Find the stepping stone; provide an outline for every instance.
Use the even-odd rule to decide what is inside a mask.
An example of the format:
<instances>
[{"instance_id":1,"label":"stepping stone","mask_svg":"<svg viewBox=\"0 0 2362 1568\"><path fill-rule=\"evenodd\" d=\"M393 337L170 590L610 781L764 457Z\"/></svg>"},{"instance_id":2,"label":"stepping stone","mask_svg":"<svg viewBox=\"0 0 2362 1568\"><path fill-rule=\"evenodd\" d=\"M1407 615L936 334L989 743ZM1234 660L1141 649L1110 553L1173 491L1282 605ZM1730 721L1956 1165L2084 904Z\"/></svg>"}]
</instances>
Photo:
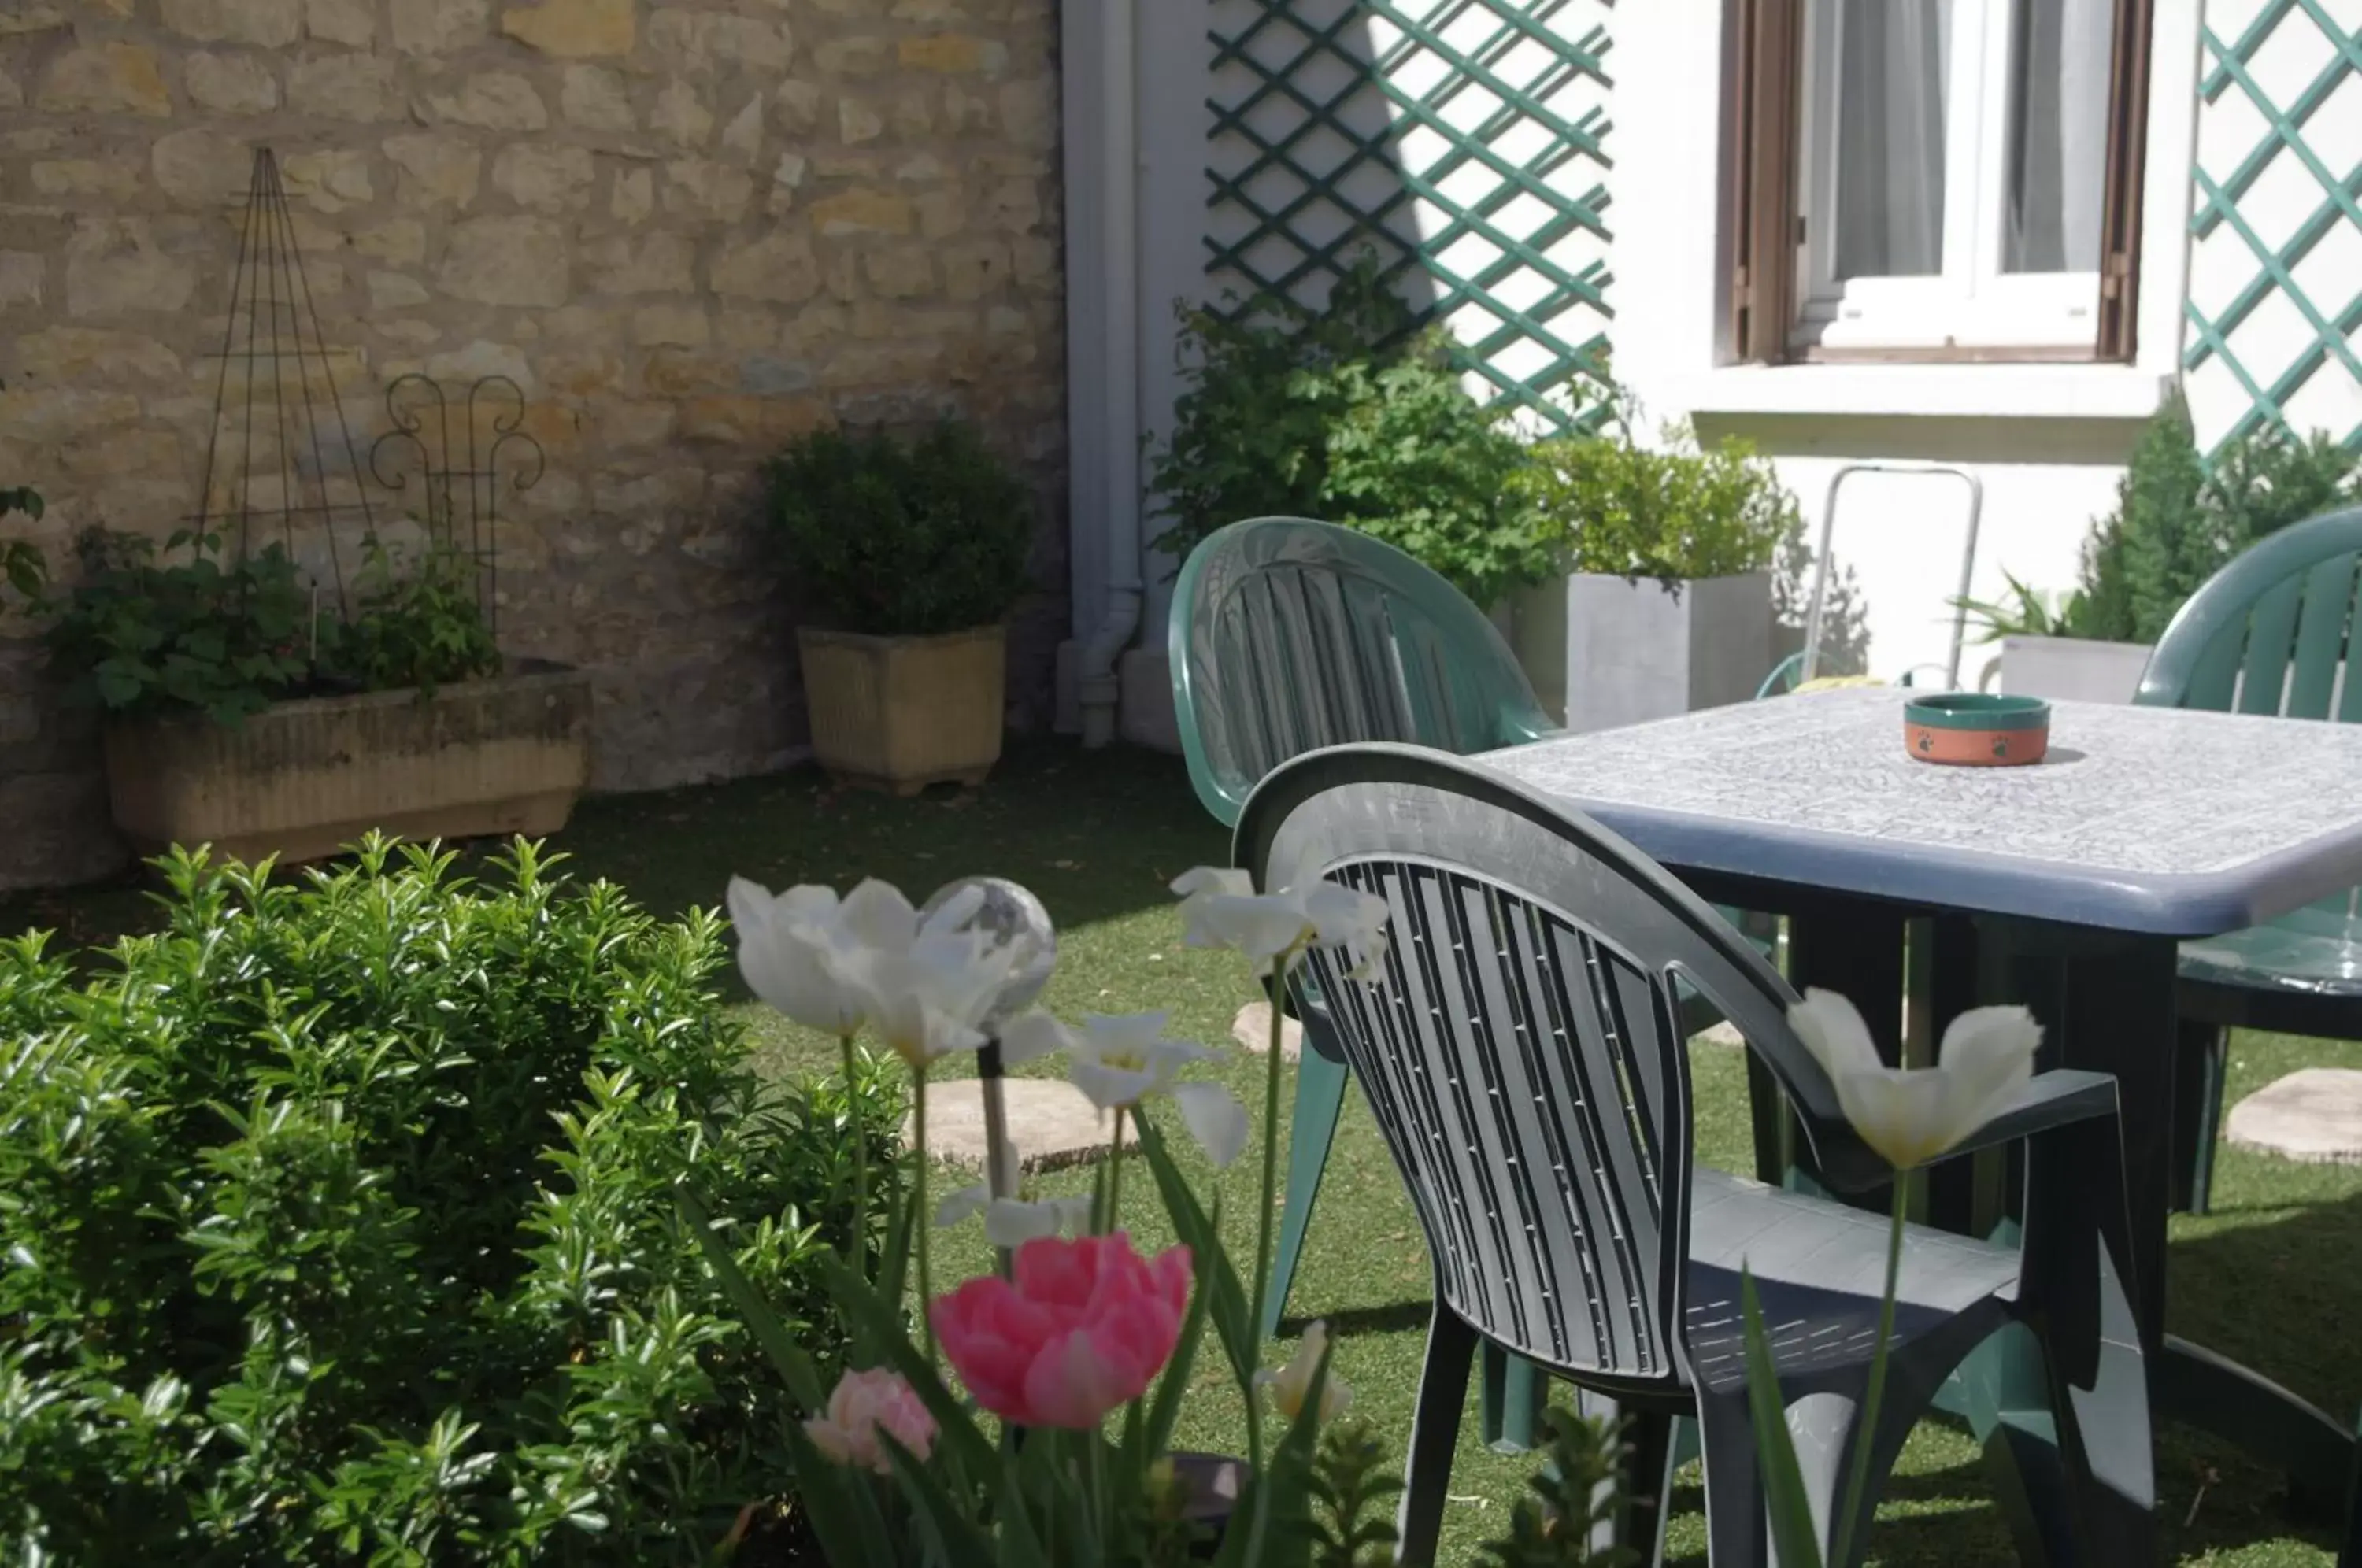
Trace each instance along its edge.
<instances>
[{"instance_id":1,"label":"stepping stone","mask_svg":"<svg viewBox=\"0 0 2362 1568\"><path fill-rule=\"evenodd\" d=\"M1112 1119L1070 1084L1061 1079L1012 1078L1002 1081L1007 1136L1021 1153L1021 1168L1031 1174L1103 1159L1109 1152ZM979 1078L935 1081L927 1087L928 1149L937 1158L983 1169L988 1147ZM906 1116L901 1132L906 1144L916 1138L915 1117ZM1123 1136L1127 1149L1136 1143L1136 1124L1127 1117Z\"/></svg>"},{"instance_id":2,"label":"stepping stone","mask_svg":"<svg viewBox=\"0 0 2362 1568\"><path fill-rule=\"evenodd\" d=\"M2362 1164L2362 1070L2315 1067L2303 1069L2282 1077L2237 1103L2227 1119L2226 1137L2233 1145L2302 1163Z\"/></svg>"},{"instance_id":3,"label":"stepping stone","mask_svg":"<svg viewBox=\"0 0 2362 1568\"><path fill-rule=\"evenodd\" d=\"M1232 1037L1245 1051L1259 1055L1266 1054L1270 1043L1271 1006L1266 999L1245 1004L1234 1017ZM1287 1019L1283 1021L1281 1047L1283 1060L1297 1061L1301 1054L1302 1026L1297 1019Z\"/></svg>"},{"instance_id":4,"label":"stepping stone","mask_svg":"<svg viewBox=\"0 0 2362 1568\"><path fill-rule=\"evenodd\" d=\"M1693 1037L1695 1042L1730 1048L1745 1048L1745 1038L1735 1025L1726 1021L1714 1024Z\"/></svg>"}]
</instances>

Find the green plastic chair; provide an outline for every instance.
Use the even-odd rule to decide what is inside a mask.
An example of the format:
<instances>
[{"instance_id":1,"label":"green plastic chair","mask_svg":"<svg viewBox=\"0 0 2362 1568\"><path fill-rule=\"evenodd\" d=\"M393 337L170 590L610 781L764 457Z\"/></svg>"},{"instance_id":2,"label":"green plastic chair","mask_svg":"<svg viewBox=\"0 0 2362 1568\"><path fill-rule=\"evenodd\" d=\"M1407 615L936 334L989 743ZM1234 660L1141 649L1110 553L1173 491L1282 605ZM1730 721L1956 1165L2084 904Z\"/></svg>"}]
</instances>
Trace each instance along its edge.
<instances>
[{"instance_id":1,"label":"green plastic chair","mask_svg":"<svg viewBox=\"0 0 2362 1568\"><path fill-rule=\"evenodd\" d=\"M2362 506L2329 513L2291 526L2255 545L2202 585L2176 614L2153 652L2134 701L2145 704L2352 723L2362 719L2362 658L2348 657L2348 628L2362 566ZM2362 1041L2362 889L2351 889L2265 924L2183 945L2180 958L2176 1178L2188 1184L2176 1198L2192 1213L2206 1212L2221 1107L2226 1030L2233 1027Z\"/></svg>"},{"instance_id":2,"label":"green plastic chair","mask_svg":"<svg viewBox=\"0 0 2362 1568\"><path fill-rule=\"evenodd\" d=\"M1204 539L1184 563L1172 602L1167 637L1177 724L1194 788L1210 814L1233 828L1253 789L1275 767L1302 754L1345 742L1397 741L1464 755L1511 746L1557 734L1497 628L1446 580L1395 547L1351 529L1309 519L1273 517L1234 523ZM1305 1040L1297 1076L1285 1209L1263 1333L1276 1332L1342 1104L1348 1072L1318 1006L1306 1008Z\"/></svg>"}]
</instances>

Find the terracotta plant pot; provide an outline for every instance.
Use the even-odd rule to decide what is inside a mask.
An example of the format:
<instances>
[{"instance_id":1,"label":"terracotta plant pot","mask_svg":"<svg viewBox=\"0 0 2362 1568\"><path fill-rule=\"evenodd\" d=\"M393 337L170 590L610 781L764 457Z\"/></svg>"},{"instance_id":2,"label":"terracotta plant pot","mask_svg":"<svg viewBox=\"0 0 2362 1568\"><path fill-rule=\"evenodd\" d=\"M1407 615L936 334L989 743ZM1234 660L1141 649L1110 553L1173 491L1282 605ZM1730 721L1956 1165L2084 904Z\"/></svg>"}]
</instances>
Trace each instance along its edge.
<instances>
[{"instance_id":1,"label":"terracotta plant pot","mask_svg":"<svg viewBox=\"0 0 2362 1568\"><path fill-rule=\"evenodd\" d=\"M288 864L329 856L375 827L411 840L551 834L563 826L590 774L590 690L588 673L552 665L520 664L511 675L441 687L429 698L411 690L284 701L228 728L198 715L123 721L107 726L104 743L111 810L116 827L144 854L172 845L212 845L217 854L251 861L273 854Z\"/></svg>"},{"instance_id":2,"label":"terracotta plant pot","mask_svg":"<svg viewBox=\"0 0 2362 1568\"><path fill-rule=\"evenodd\" d=\"M1904 740L1908 754L1918 760L1959 766L1992 767L2023 766L2040 762L2047 752L2050 705L2039 698L1979 693L1948 693L1910 701L1904 708Z\"/></svg>"},{"instance_id":3,"label":"terracotta plant pot","mask_svg":"<svg viewBox=\"0 0 2362 1568\"><path fill-rule=\"evenodd\" d=\"M820 764L836 778L908 795L935 782L981 783L1001 753L1005 701L1005 631L997 625L936 636L879 636L800 626L798 639L813 749Z\"/></svg>"}]
</instances>

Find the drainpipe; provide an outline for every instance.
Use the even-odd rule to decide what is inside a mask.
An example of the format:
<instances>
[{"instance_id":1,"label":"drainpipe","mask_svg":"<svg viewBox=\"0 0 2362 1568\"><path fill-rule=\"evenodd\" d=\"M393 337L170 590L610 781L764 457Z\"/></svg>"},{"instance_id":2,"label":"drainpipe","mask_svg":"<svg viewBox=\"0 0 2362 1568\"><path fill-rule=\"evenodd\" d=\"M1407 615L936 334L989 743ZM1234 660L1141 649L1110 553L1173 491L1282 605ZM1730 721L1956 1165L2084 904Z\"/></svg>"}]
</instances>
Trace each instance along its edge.
<instances>
[{"instance_id":1,"label":"drainpipe","mask_svg":"<svg viewBox=\"0 0 2362 1568\"><path fill-rule=\"evenodd\" d=\"M1091 182L1070 184L1070 199L1096 197L1092 243L1078 248L1092 263L1101 310L1085 333L1069 332L1070 427L1091 432L1098 483L1076 496L1098 513L1105 541L1106 616L1079 649L1077 693L1083 744L1087 749L1106 746L1116 734L1120 693L1119 661L1139 629L1143 599L1139 432L1138 196L1135 0L1066 0L1070 39L1078 16L1094 17L1098 36L1096 94L1087 81L1076 83L1086 112L1068 116L1066 151L1072 162L1095 118L1100 131L1091 150ZM1095 386L1098 407L1075 410L1072 403ZM1069 56L1069 70L1087 71L1086 60ZM1071 373L1087 362L1087 374Z\"/></svg>"}]
</instances>

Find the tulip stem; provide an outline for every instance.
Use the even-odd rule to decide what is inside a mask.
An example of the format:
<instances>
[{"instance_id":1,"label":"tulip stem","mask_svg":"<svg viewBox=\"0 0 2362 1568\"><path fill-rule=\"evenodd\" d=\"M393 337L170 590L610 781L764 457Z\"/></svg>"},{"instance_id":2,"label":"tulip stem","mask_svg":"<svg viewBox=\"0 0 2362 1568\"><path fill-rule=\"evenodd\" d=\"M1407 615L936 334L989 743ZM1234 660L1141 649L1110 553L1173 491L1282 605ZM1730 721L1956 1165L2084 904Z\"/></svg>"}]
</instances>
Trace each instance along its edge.
<instances>
[{"instance_id":1,"label":"tulip stem","mask_svg":"<svg viewBox=\"0 0 2362 1568\"><path fill-rule=\"evenodd\" d=\"M1261 1189L1257 1222L1258 1236L1254 1286L1248 1320L1252 1331L1260 1336L1270 1277L1274 1237L1273 1212L1277 1188L1277 1121L1279 1111L1286 974L1299 948L1293 947L1275 958L1267 984L1271 1025L1267 1043ZM1252 1383L1245 1388L1251 1466L1258 1477L1265 1474L1262 1404ZM1268 1488L1257 1485L1251 1523L1250 1562L1260 1541L1267 1514L1264 1500Z\"/></svg>"},{"instance_id":2,"label":"tulip stem","mask_svg":"<svg viewBox=\"0 0 2362 1568\"><path fill-rule=\"evenodd\" d=\"M931 1156L927 1140L927 1081L931 1064L921 1060L911 1068L914 1089L913 1130L915 1134L915 1192L910 1229L913 1231L921 1319L926 1359L932 1367L936 1361L936 1344L931 1312L932 1299L929 1235L933 1220L927 1205L927 1177Z\"/></svg>"},{"instance_id":3,"label":"tulip stem","mask_svg":"<svg viewBox=\"0 0 2362 1568\"><path fill-rule=\"evenodd\" d=\"M1120 1104L1113 1108L1112 1138L1105 1194L1106 1209L1104 1218L1095 1229L1099 1234L1109 1234L1119 1228L1120 1179L1126 1108Z\"/></svg>"},{"instance_id":4,"label":"tulip stem","mask_svg":"<svg viewBox=\"0 0 2362 1568\"><path fill-rule=\"evenodd\" d=\"M1866 1493L1871 1449L1877 1444L1878 1422L1893 1325L1899 1272L1909 1194L1907 1173L1898 1170L1893 1177L1892 1216L1883 1293L1867 1391L1854 1437L1853 1462L1836 1525L1829 1562L1831 1568L1846 1568L1857 1513Z\"/></svg>"},{"instance_id":5,"label":"tulip stem","mask_svg":"<svg viewBox=\"0 0 2362 1568\"><path fill-rule=\"evenodd\" d=\"M868 1171L869 1134L865 1099L857 1080L854 1036L848 1032L839 1037L848 1115L855 1132L854 1215L848 1240L849 1264L866 1282L870 1278L868 1244L869 1239Z\"/></svg>"}]
</instances>

